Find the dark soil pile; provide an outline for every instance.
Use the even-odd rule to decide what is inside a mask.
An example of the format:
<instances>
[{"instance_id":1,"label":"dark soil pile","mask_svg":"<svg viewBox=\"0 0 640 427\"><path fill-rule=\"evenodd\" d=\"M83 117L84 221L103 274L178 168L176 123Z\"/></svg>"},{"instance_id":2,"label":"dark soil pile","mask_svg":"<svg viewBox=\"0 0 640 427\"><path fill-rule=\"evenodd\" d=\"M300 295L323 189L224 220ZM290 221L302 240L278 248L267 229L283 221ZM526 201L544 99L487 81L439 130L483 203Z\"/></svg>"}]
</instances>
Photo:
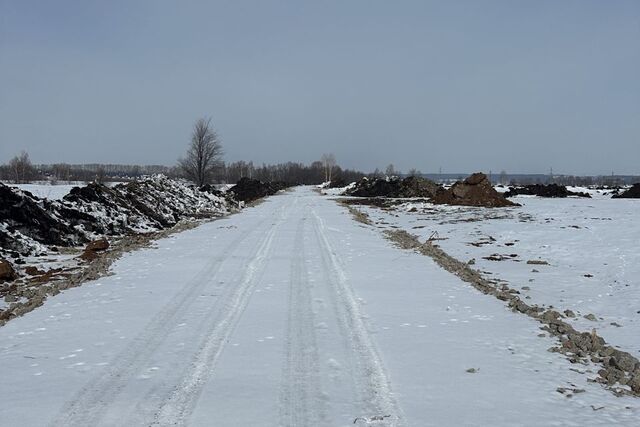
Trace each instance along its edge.
<instances>
[{"instance_id":1,"label":"dark soil pile","mask_svg":"<svg viewBox=\"0 0 640 427\"><path fill-rule=\"evenodd\" d=\"M0 252L10 258L45 253L48 246L75 246L105 235L119 235L162 230L177 224L181 219L220 216L233 209L235 203L206 191L200 191L196 188L183 182L169 179L160 174L147 179L118 185L112 188L93 183L83 187L75 187L61 200L51 201L37 198L28 192L0 184Z\"/></svg>"},{"instance_id":2,"label":"dark soil pile","mask_svg":"<svg viewBox=\"0 0 640 427\"><path fill-rule=\"evenodd\" d=\"M236 201L250 202L276 193L281 190L288 188L290 185L283 182L263 182L259 180L244 177L239 180L236 185L230 188L227 192L232 194Z\"/></svg>"},{"instance_id":3,"label":"dark soil pile","mask_svg":"<svg viewBox=\"0 0 640 427\"><path fill-rule=\"evenodd\" d=\"M520 206L508 200L502 195L495 190L485 174L481 173L474 173L463 181L456 182L449 190L439 191L433 199L433 203L442 204L486 207L497 207Z\"/></svg>"},{"instance_id":4,"label":"dark soil pile","mask_svg":"<svg viewBox=\"0 0 640 427\"><path fill-rule=\"evenodd\" d=\"M36 197L29 192L20 190L0 184L0 249L13 252L13 257L18 256L14 253L25 255L33 253L42 252L43 248L38 244L68 246L75 245L86 241L84 234L73 227L91 218L87 215L68 207ZM64 221L60 216L66 216L70 220Z\"/></svg>"},{"instance_id":5,"label":"dark soil pile","mask_svg":"<svg viewBox=\"0 0 640 427\"><path fill-rule=\"evenodd\" d=\"M571 196L580 197L591 198L590 194L582 192L573 192L568 190L565 186L554 184L543 185L541 184L535 184L531 185L527 185L518 187L510 187L508 191L503 194L507 198L519 195L533 195L541 197L554 198L563 198Z\"/></svg>"},{"instance_id":6,"label":"dark soil pile","mask_svg":"<svg viewBox=\"0 0 640 427\"><path fill-rule=\"evenodd\" d=\"M339 178L331 180L327 188L342 188L347 186L348 185L346 181L342 178Z\"/></svg>"},{"instance_id":7,"label":"dark soil pile","mask_svg":"<svg viewBox=\"0 0 640 427\"><path fill-rule=\"evenodd\" d=\"M622 193L613 195L612 198L640 198L640 183L636 183L630 188Z\"/></svg>"},{"instance_id":8,"label":"dark soil pile","mask_svg":"<svg viewBox=\"0 0 640 427\"><path fill-rule=\"evenodd\" d=\"M404 179L395 178L385 179L378 179L372 180L364 178L357 182L354 188L345 191L345 195L357 197L378 197L407 198L424 197L433 198L442 188L434 182L424 178L416 177L411 176Z\"/></svg>"}]
</instances>

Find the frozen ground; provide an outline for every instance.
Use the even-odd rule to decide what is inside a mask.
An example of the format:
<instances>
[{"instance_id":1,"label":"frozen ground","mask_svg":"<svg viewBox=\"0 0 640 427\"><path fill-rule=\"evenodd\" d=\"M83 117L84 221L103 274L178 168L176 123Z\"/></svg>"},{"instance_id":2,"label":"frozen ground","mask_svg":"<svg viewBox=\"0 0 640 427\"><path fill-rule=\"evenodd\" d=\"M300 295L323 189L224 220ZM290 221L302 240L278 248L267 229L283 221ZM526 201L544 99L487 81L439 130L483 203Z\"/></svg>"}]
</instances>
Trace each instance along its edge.
<instances>
[{"instance_id":1,"label":"frozen ground","mask_svg":"<svg viewBox=\"0 0 640 427\"><path fill-rule=\"evenodd\" d=\"M255 207L157 242L156 248L128 254L113 266L114 275L52 297L42 307L0 328L0 377L3 383L0 417L4 425L125 426L172 425L211 426L340 426L367 425L361 418L382 418L370 424L384 426L585 426L638 425L640 402L632 397L617 398L597 384L587 382L589 366L576 369L561 355L546 351L555 341L539 335L539 323L510 311L497 299L485 296L435 265L429 258L392 247L376 228L355 223L346 209L306 187L272 197ZM568 398L556 391L559 386L584 390ZM419 219L413 214L398 214L397 221ZM553 263L548 248L543 255Z\"/></svg>"},{"instance_id":2,"label":"frozen ground","mask_svg":"<svg viewBox=\"0 0 640 427\"><path fill-rule=\"evenodd\" d=\"M529 303L554 307L562 311L568 309L579 315L572 321L577 329L589 331L594 327L607 341L632 354L640 357L640 252L637 247L640 240L640 204L634 199L615 199L594 195L593 199L570 198L558 199L519 196L511 199L523 205L519 208L491 209L431 205L427 203L404 203L389 211L369 207L364 208L379 228L401 228L419 236L423 241L437 233L438 243L447 253L463 261L474 260L476 268L487 273L488 277L507 282L529 299ZM545 260L549 265L527 265L530 260ZM591 314L597 319L589 320L582 317Z\"/></svg>"}]
</instances>

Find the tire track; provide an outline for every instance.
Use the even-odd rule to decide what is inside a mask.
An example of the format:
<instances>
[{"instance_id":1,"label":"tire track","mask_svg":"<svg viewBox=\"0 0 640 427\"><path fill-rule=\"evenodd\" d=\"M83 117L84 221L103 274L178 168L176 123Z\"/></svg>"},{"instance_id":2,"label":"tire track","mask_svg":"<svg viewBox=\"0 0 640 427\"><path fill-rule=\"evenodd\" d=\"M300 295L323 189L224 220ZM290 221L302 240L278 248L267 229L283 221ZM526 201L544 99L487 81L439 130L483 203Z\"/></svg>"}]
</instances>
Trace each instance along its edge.
<instances>
[{"instance_id":1,"label":"tire track","mask_svg":"<svg viewBox=\"0 0 640 427\"><path fill-rule=\"evenodd\" d=\"M158 312L124 350L113 358L110 364L103 373L89 381L71 401L67 402L61 411L51 424L53 426L88 426L98 425L111 404L117 397L122 390L138 372L142 371L154 353L171 332L177 320L181 318L200 294L211 282L223 264L235 251L243 241L264 223L266 218L233 240L221 257L214 258L194 277L181 289L175 297Z\"/></svg>"},{"instance_id":2,"label":"tire track","mask_svg":"<svg viewBox=\"0 0 640 427\"><path fill-rule=\"evenodd\" d=\"M376 425L399 427L405 426L404 416L394 396L389 378L386 373L378 350L369 333L365 324L353 291L344 272L326 235L326 229L323 221L314 210L314 229L322 257L323 264L327 272L336 311L338 315L339 326L346 343L350 344L350 352L352 369L350 371L357 390L360 394L363 414L355 414L366 417L381 417Z\"/></svg>"},{"instance_id":3,"label":"tire track","mask_svg":"<svg viewBox=\"0 0 640 427\"><path fill-rule=\"evenodd\" d=\"M191 362L181 382L158 410L151 425L158 426L180 426L185 425L194 409L203 387L214 371L216 364L228 341L246 308L260 277L266 266L271 249L274 237L280 226L286 219L285 215L286 205L280 211L280 218L269 230L259 244L255 257L249 264L240 282L234 291L225 296L225 300L221 305L220 313L211 324L210 328L203 342Z\"/></svg>"},{"instance_id":4,"label":"tire track","mask_svg":"<svg viewBox=\"0 0 640 427\"><path fill-rule=\"evenodd\" d=\"M321 393L318 349L316 339L314 318L309 280L305 263L306 257L304 242L304 234L306 218L302 217L296 229L295 240L293 248L290 280L289 284L287 329L285 356L285 364L283 368L283 382L280 395L280 425L289 427L300 426L315 426L327 424L325 403L321 398Z\"/></svg>"}]
</instances>

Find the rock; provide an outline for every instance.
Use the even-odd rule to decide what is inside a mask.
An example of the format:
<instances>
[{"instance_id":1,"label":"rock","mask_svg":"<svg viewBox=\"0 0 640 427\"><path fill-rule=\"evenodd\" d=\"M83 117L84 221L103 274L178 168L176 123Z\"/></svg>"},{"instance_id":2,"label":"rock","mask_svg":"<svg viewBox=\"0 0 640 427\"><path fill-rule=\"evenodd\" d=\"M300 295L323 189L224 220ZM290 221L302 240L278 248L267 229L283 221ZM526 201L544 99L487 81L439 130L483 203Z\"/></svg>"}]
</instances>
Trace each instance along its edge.
<instances>
[{"instance_id":1,"label":"rock","mask_svg":"<svg viewBox=\"0 0 640 427\"><path fill-rule=\"evenodd\" d=\"M470 368L465 370L467 371L465 372L470 373L477 373L479 370L479 368Z\"/></svg>"},{"instance_id":2,"label":"rock","mask_svg":"<svg viewBox=\"0 0 640 427\"><path fill-rule=\"evenodd\" d=\"M18 276L15 270L12 265L8 261L0 259L0 282L11 281L15 280Z\"/></svg>"},{"instance_id":3,"label":"rock","mask_svg":"<svg viewBox=\"0 0 640 427\"><path fill-rule=\"evenodd\" d=\"M564 311L565 316L570 318L574 318L575 317L575 313L571 310L568 310L568 309Z\"/></svg>"},{"instance_id":4,"label":"rock","mask_svg":"<svg viewBox=\"0 0 640 427\"><path fill-rule=\"evenodd\" d=\"M597 320L596 316L590 313L591 314L584 315L583 317L588 320L593 321L597 321Z\"/></svg>"},{"instance_id":5,"label":"rock","mask_svg":"<svg viewBox=\"0 0 640 427\"><path fill-rule=\"evenodd\" d=\"M106 238L102 238L91 242L86 246L85 251L91 251L95 252L99 251L103 251L109 248L110 244Z\"/></svg>"}]
</instances>

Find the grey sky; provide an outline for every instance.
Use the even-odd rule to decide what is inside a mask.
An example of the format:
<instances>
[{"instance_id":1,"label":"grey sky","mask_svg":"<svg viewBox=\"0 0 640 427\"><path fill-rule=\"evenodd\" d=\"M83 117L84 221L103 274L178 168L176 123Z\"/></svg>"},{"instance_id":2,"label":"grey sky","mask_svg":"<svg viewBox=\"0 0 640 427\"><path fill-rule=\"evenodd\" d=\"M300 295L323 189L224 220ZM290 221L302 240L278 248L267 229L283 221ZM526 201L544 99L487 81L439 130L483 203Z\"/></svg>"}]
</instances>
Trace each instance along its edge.
<instances>
[{"instance_id":1,"label":"grey sky","mask_svg":"<svg viewBox=\"0 0 640 427\"><path fill-rule=\"evenodd\" d=\"M313 161L324 152L333 152L342 166L371 170L391 162L401 169L459 172L475 171L546 172L551 166L557 172L584 174L640 174L640 0L585 1L364 1L61 1L0 0L0 163L26 148L35 162L81 162L173 164L186 147L192 122L201 115L211 116L224 142L227 161L244 159L258 162Z\"/></svg>"}]
</instances>

